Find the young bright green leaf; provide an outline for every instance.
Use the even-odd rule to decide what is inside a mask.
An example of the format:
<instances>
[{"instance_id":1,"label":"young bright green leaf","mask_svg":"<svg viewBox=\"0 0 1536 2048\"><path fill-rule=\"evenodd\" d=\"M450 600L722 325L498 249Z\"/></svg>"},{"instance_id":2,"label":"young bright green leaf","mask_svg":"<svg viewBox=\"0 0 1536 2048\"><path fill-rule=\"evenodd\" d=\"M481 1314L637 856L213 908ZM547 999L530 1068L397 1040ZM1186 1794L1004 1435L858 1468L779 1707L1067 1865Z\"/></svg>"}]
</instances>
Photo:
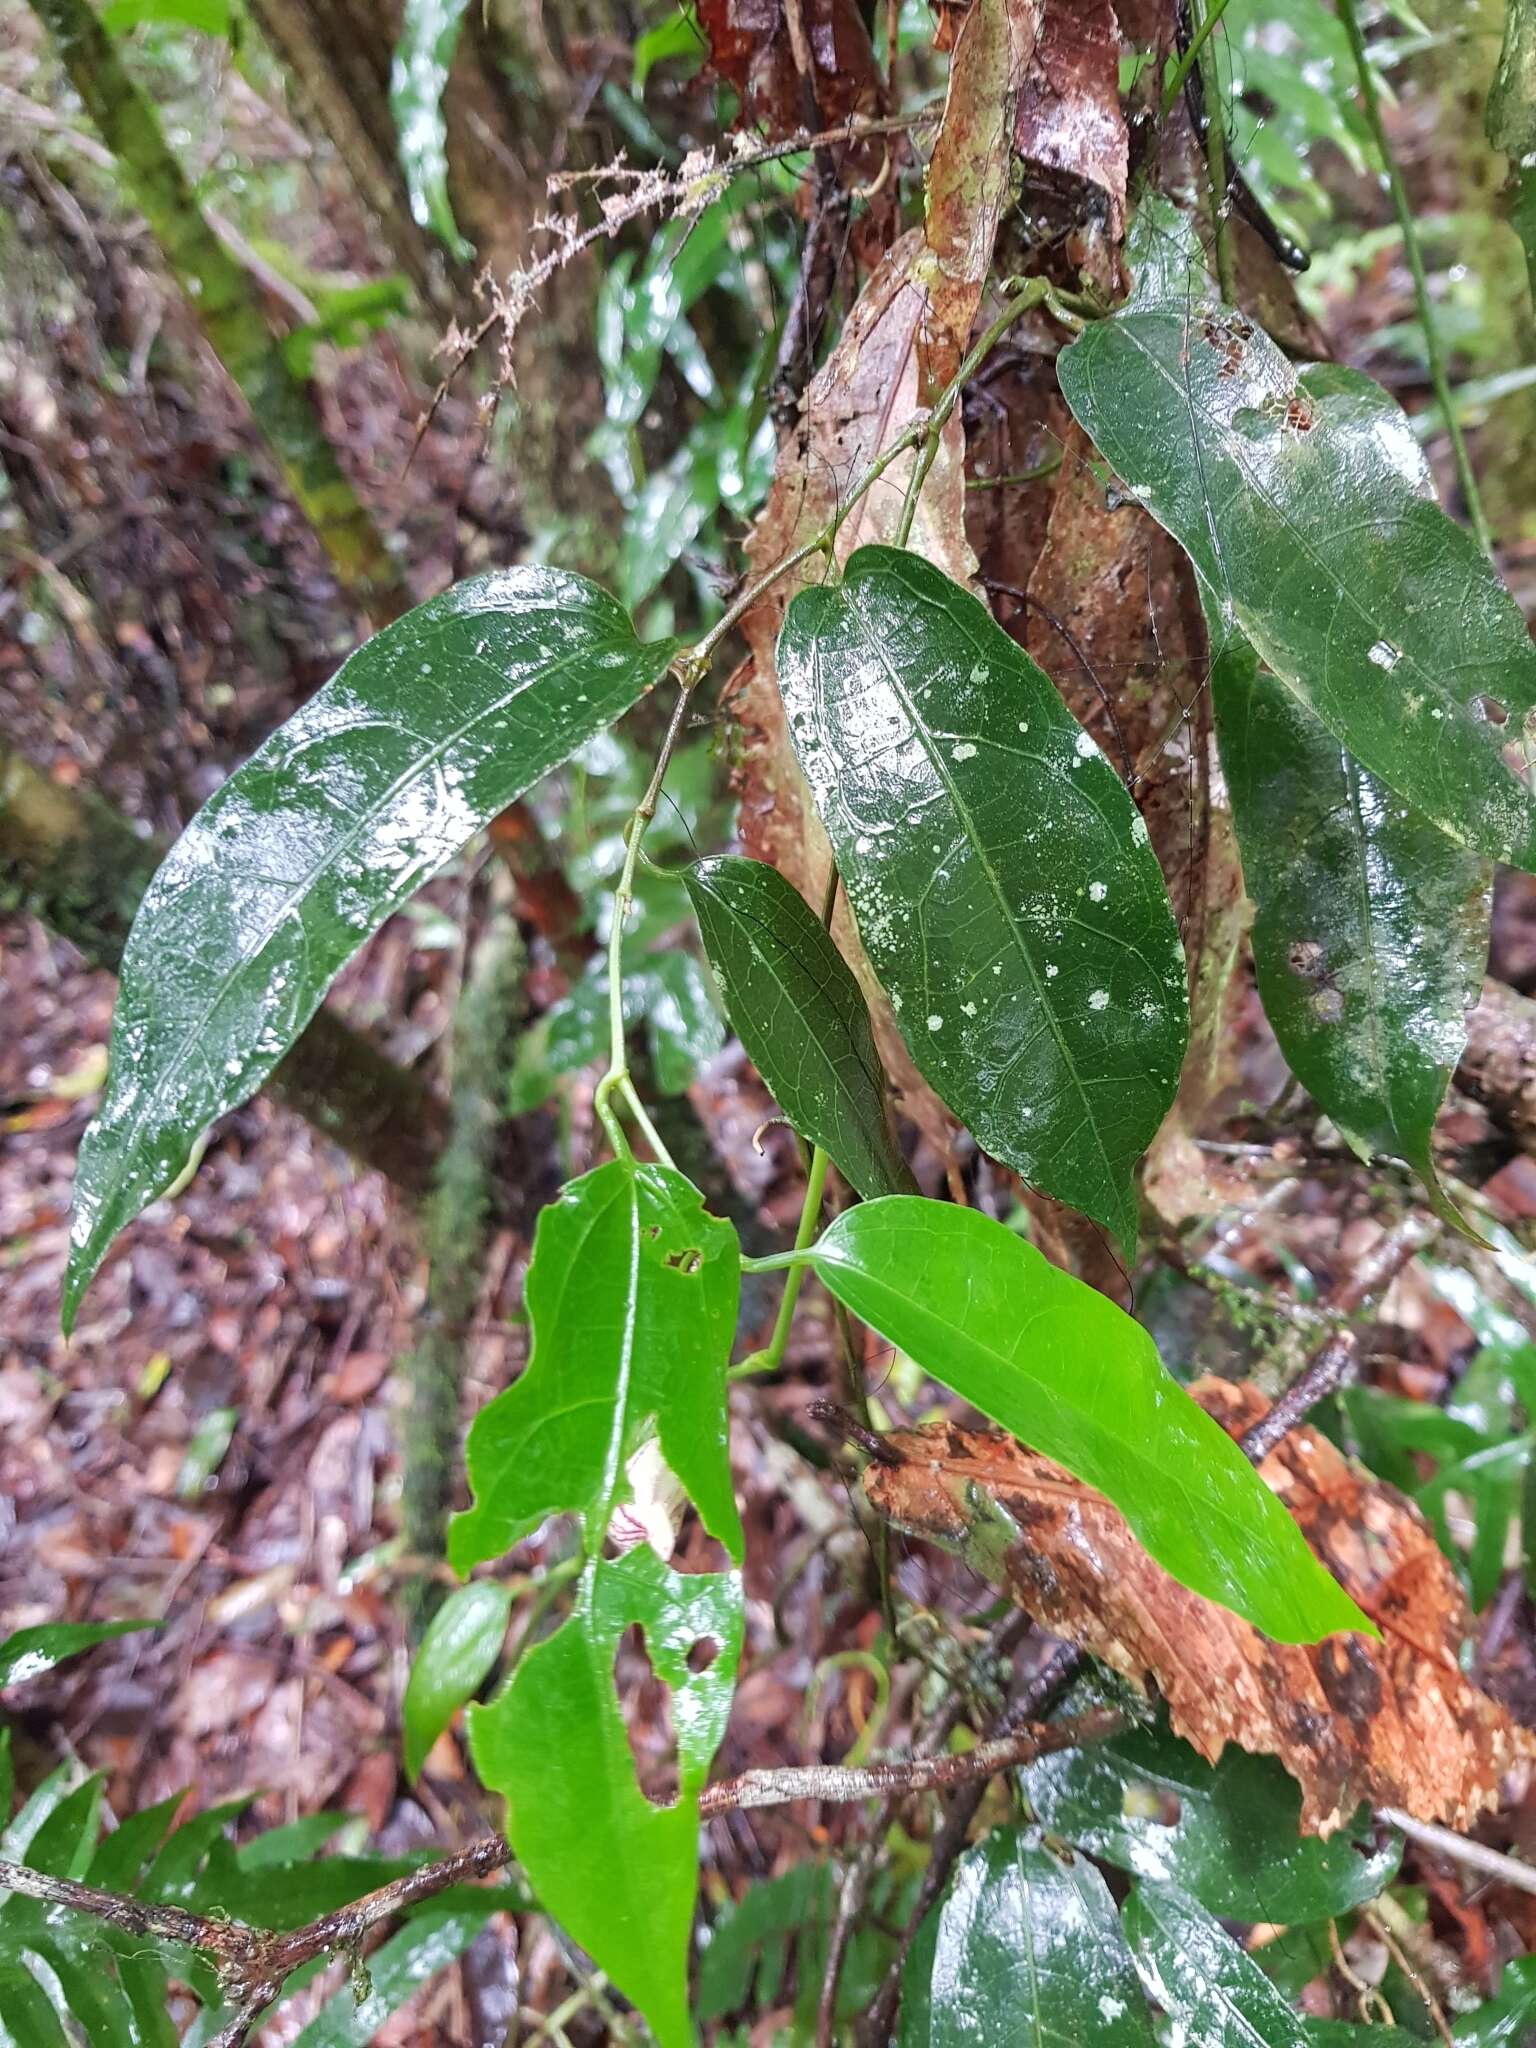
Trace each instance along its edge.
<instances>
[{"instance_id":1,"label":"young bright green leaf","mask_svg":"<svg viewBox=\"0 0 1536 2048\"><path fill-rule=\"evenodd\" d=\"M0 1688L27 1682L105 1640L160 1626L153 1618L99 1623L69 1623L41 1624L12 1633L0 1643Z\"/></svg>"},{"instance_id":2,"label":"young bright green leaf","mask_svg":"<svg viewBox=\"0 0 1536 2048\"><path fill-rule=\"evenodd\" d=\"M1152 2048L1155 2039L1148 2010L1105 1880L1087 1859L1046 1847L1036 1831L999 1826L960 1860L948 1889L925 1919L904 1968L898 2048L972 2048L975 2043L1027 2041L1035 2048Z\"/></svg>"},{"instance_id":3,"label":"young bright green leaf","mask_svg":"<svg viewBox=\"0 0 1536 2048\"><path fill-rule=\"evenodd\" d=\"M830 838L860 935L919 1071L986 1148L1042 1189L1105 1225L1129 1255L1137 1232L1132 1169L1174 1096L1188 1029L1184 958L1159 868L1125 787L1044 674L994 621L984 605L914 553L873 545L852 555L843 582L807 588L790 604L778 645L778 671L796 749Z\"/></svg>"},{"instance_id":4,"label":"young bright green leaf","mask_svg":"<svg viewBox=\"0 0 1536 2048\"><path fill-rule=\"evenodd\" d=\"M709 1529L739 1562L742 1540L727 1459L725 1369L735 1328L740 1257L731 1225L706 1213L700 1195L681 1175L660 1166L615 1159L571 1184L540 1214L524 1293L534 1347L524 1375L479 1412L469 1432L466 1457L475 1502L451 1524L448 1553L457 1572L501 1555L552 1513L575 1512L583 1516L588 1554L600 1552L614 1510L626 1496L626 1467L651 1438Z\"/></svg>"},{"instance_id":5,"label":"young bright green leaf","mask_svg":"<svg viewBox=\"0 0 1536 2048\"><path fill-rule=\"evenodd\" d=\"M467 0L406 0L391 68L390 105L396 129L399 160L404 174L413 217L420 226L434 232L458 261L469 261L475 252L456 227L448 192L447 132L443 98Z\"/></svg>"},{"instance_id":6,"label":"young bright green leaf","mask_svg":"<svg viewBox=\"0 0 1536 2048\"><path fill-rule=\"evenodd\" d=\"M853 974L822 924L790 882L765 863L732 856L698 862L684 876L708 957L720 978L731 1020L749 1056L798 1133L827 1152L854 1188L867 1199L911 1190L912 1180L893 1141L886 1110L884 1081L867 1011Z\"/></svg>"},{"instance_id":7,"label":"young bright green leaf","mask_svg":"<svg viewBox=\"0 0 1536 2048\"><path fill-rule=\"evenodd\" d=\"M1251 648L1235 635L1212 667L1212 704L1248 891L1257 908L1252 944L1260 994L1287 1064L1357 1150L1401 1157L1421 1176L1439 1213L1459 1223L1436 1175L1430 1143L1434 1121L1465 1042L1465 1018L1480 992L1488 945L1491 873L1488 863L1454 843L1355 761L1298 698L1260 668Z\"/></svg>"},{"instance_id":8,"label":"young bright green leaf","mask_svg":"<svg viewBox=\"0 0 1536 2048\"><path fill-rule=\"evenodd\" d=\"M62 1317L67 1330L83 1290L116 1232L178 1177L207 1124L258 1088L313 1014L333 977L362 942L489 819L623 712L664 673L675 643L640 643L618 603L587 580L540 566L489 573L456 586L378 633L204 805L167 857L145 895L124 952L105 1103L82 1144Z\"/></svg>"},{"instance_id":9,"label":"young bright green leaf","mask_svg":"<svg viewBox=\"0 0 1536 2048\"><path fill-rule=\"evenodd\" d=\"M1183 1584L1231 1609L1280 1642L1308 1642L1340 1629L1376 1631L1314 1557L1294 1521L1231 1439L1166 1372L1146 1331L1104 1296L1059 1269L1006 1227L977 1211L907 1196L861 1204L839 1216L806 1255L825 1284L851 1311L968 1403L1111 1499L1151 1556Z\"/></svg>"},{"instance_id":10,"label":"young bright green leaf","mask_svg":"<svg viewBox=\"0 0 1536 2048\"><path fill-rule=\"evenodd\" d=\"M1212 1915L1172 1885L1141 1881L1125 1906L1122 1923L1146 1990L1164 2010L1180 2037L1203 2048L1308 2048L1308 2035L1302 2020L1262 1971Z\"/></svg>"},{"instance_id":11,"label":"young bright green leaf","mask_svg":"<svg viewBox=\"0 0 1536 2048\"><path fill-rule=\"evenodd\" d=\"M644 2015L662 2048L680 2048L691 2040L686 1991L688 1950L698 1874L698 1797L728 1717L741 1641L741 1590L737 1574L677 1574L643 1546L616 1560L595 1559L584 1572L574 1611L555 1634L526 1653L494 1702L468 1710L472 1754L482 1782L507 1800L507 1835L541 1902ZM612 1675L620 1637L638 1622L652 1668L669 1689L678 1749L679 1794L669 1805L654 1804L639 1787Z\"/></svg>"},{"instance_id":12,"label":"young bright green leaf","mask_svg":"<svg viewBox=\"0 0 1536 2048\"><path fill-rule=\"evenodd\" d=\"M1135 1729L1106 1743L1039 1759L1021 1777L1031 1809L1048 1833L1138 1876L1170 1880L1213 1913L1240 1920L1291 1925L1337 1916L1378 1896L1396 1874L1402 1841L1392 1834L1378 1847L1368 1813L1325 1840L1299 1833L1299 1788L1275 1759L1227 1746L1217 1766L1208 1765L1164 1727Z\"/></svg>"},{"instance_id":13,"label":"young bright green leaf","mask_svg":"<svg viewBox=\"0 0 1536 2048\"><path fill-rule=\"evenodd\" d=\"M483 1579L453 1591L434 1615L414 1657L401 1704L404 1756L408 1776L418 1777L430 1749L460 1706L472 1698L492 1668L505 1640L513 1589L501 1583Z\"/></svg>"},{"instance_id":14,"label":"young bright green leaf","mask_svg":"<svg viewBox=\"0 0 1536 2048\"><path fill-rule=\"evenodd\" d=\"M1224 628L1237 626L1272 671L1366 770L1461 845L1520 866L1536 867L1536 802L1504 764L1503 750L1536 706L1536 652L1519 609L1472 538L1419 492L1398 445L1411 430L1386 397L1362 403L1360 378L1304 376L1252 322L1216 302L1202 268L1191 221L1165 200L1141 205L1127 253L1137 282L1132 299L1111 318L1090 323L1057 360L1062 391L1075 416L1135 497L1183 545Z\"/></svg>"}]
</instances>

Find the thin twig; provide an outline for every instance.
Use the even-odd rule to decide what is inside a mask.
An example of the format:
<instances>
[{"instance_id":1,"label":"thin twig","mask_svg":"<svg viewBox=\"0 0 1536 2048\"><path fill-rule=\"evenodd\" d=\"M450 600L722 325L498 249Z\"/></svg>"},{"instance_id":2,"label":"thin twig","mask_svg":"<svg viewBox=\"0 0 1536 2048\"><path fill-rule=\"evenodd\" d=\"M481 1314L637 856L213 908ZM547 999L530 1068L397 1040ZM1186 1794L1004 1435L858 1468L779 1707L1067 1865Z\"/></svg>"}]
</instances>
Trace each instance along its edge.
<instances>
[{"instance_id":1,"label":"thin twig","mask_svg":"<svg viewBox=\"0 0 1536 2048\"><path fill-rule=\"evenodd\" d=\"M1378 1817L1421 1846L1464 1866L1495 1882L1536 1895L1536 1867L1435 1824L1419 1821L1399 1808L1383 1807L1375 1810Z\"/></svg>"},{"instance_id":2,"label":"thin twig","mask_svg":"<svg viewBox=\"0 0 1536 2048\"><path fill-rule=\"evenodd\" d=\"M708 1819L729 1810L779 1805L805 1799L842 1804L890 1794L907 1794L981 1782L1050 1752L1108 1739L1129 1725L1125 1716L1111 1709L1095 1709L1069 1721L1029 1725L960 1753L877 1762L863 1766L816 1765L755 1770L706 1788L700 1798L700 1816Z\"/></svg>"}]
</instances>

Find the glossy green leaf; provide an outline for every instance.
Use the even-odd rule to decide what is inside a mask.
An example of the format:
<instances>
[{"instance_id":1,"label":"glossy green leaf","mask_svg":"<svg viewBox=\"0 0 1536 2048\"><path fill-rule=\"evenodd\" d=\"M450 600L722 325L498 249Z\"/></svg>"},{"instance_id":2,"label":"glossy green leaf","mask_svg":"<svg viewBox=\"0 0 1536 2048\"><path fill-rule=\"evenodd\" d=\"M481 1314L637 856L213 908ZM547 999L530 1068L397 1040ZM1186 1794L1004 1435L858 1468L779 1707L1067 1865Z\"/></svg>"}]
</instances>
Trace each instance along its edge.
<instances>
[{"instance_id":1,"label":"glossy green leaf","mask_svg":"<svg viewBox=\"0 0 1536 2048\"><path fill-rule=\"evenodd\" d=\"M453 1591L434 1615L413 1660L401 1705L404 1757L409 1777L418 1777L429 1751L459 1708L474 1696L494 1665L504 1643L513 1594L510 1586L484 1579Z\"/></svg>"},{"instance_id":2,"label":"glossy green leaf","mask_svg":"<svg viewBox=\"0 0 1536 2048\"><path fill-rule=\"evenodd\" d=\"M1465 1019L1481 988L1488 947L1491 873L1488 863L1455 844L1356 762L1305 706L1265 670L1238 635L1212 665L1212 704L1248 891L1256 907L1252 947L1263 1006L1292 1072L1360 1153L1400 1156L1420 1175L1441 1215L1459 1221L1440 1188L1430 1145L1434 1121L1465 1043Z\"/></svg>"},{"instance_id":3,"label":"glossy green leaf","mask_svg":"<svg viewBox=\"0 0 1536 2048\"><path fill-rule=\"evenodd\" d=\"M790 882L766 864L732 856L698 862L684 876L707 954L718 975L736 1034L796 1131L825 1150L855 1189L866 1198L908 1191L913 1183L892 1138L885 1102L885 1084L865 1004L855 978L825 928Z\"/></svg>"},{"instance_id":4,"label":"glossy green leaf","mask_svg":"<svg viewBox=\"0 0 1536 2048\"><path fill-rule=\"evenodd\" d=\"M1368 1813L1325 1840L1299 1833L1299 1788L1274 1758L1247 1754L1230 1743L1213 1767L1164 1727L1135 1729L1109 1742L1040 1759L1020 1776L1030 1807L1048 1832L1138 1876L1171 1881L1213 1913L1240 1920L1290 1925L1337 1916L1378 1896L1396 1874L1402 1841L1390 1832L1378 1847Z\"/></svg>"},{"instance_id":5,"label":"glossy green leaf","mask_svg":"<svg viewBox=\"0 0 1536 2048\"><path fill-rule=\"evenodd\" d=\"M1528 2048L1532 2029L1536 2027L1536 1957L1524 1956L1504 1964L1496 1996L1457 2020L1453 2028L1454 2039L1470 2048Z\"/></svg>"},{"instance_id":6,"label":"glossy green leaf","mask_svg":"<svg viewBox=\"0 0 1536 2048\"><path fill-rule=\"evenodd\" d=\"M1412 430L1384 395L1363 403L1360 378L1305 377L1261 331L1214 299L1188 218L1163 199L1141 205L1127 252L1137 283L1128 305L1109 319L1090 323L1058 359L1061 388L1074 414L1133 495L1183 545L1222 624L1243 631L1267 666L1357 760L1400 798L1465 847L1523 866L1536 866L1536 803L1505 765L1502 750L1536 706L1536 652L1519 609L1479 549L1412 481L1400 445Z\"/></svg>"},{"instance_id":7,"label":"glossy green leaf","mask_svg":"<svg viewBox=\"0 0 1536 2048\"><path fill-rule=\"evenodd\" d=\"M429 1902L366 1959L367 1995L359 2002L349 1984L342 1986L297 2037L293 2048L369 2048L386 2020L417 1990L455 1962L501 1904L495 1892L464 1886Z\"/></svg>"},{"instance_id":8,"label":"glossy green leaf","mask_svg":"<svg viewBox=\"0 0 1536 2048\"><path fill-rule=\"evenodd\" d=\"M852 555L843 581L807 588L790 604L778 647L779 678L798 755L827 829L864 946L920 1073L988 1150L1042 1189L1102 1223L1129 1254L1137 1231L1132 1170L1174 1096L1188 1028L1184 959L1160 871L1127 790L1045 675L996 624L985 606L912 552L871 545Z\"/></svg>"},{"instance_id":9,"label":"glossy green leaf","mask_svg":"<svg viewBox=\"0 0 1536 2048\"><path fill-rule=\"evenodd\" d=\"M574 1611L555 1634L525 1654L500 1696L468 1713L473 1758L482 1781L507 1799L507 1834L541 1902L645 2016L663 2048L692 2041L685 1984L698 1869L698 1796L728 1719L742 1630L741 1588L737 1574L675 1574L643 1545L617 1560L594 1560L584 1573ZM655 1804L640 1790L614 1685L614 1662L621 1636L639 1623L652 1669L669 1689L678 1750L679 1794L667 1805Z\"/></svg>"},{"instance_id":10,"label":"glossy green leaf","mask_svg":"<svg viewBox=\"0 0 1536 2048\"><path fill-rule=\"evenodd\" d=\"M391 68L390 105L396 129L399 161L404 175L413 218L420 226L435 233L456 259L468 262L475 252L456 227L448 192L447 132L443 98L467 0L406 0Z\"/></svg>"},{"instance_id":11,"label":"glossy green leaf","mask_svg":"<svg viewBox=\"0 0 1536 2048\"><path fill-rule=\"evenodd\" d=\"M0 1643L0 1687L25 1683L105 1640L157 1627L161 1624L151 1618L99 1623L69 1623L43 1624L13 1632Z\"/></svg>"},{"instance_id":12,"label":"glossy green leaf","mask_svg":"<svg viewBox=\"0 0 1536 2048\"><path fill-rule=\"evenodd\" d=\"M1307 2048L1308 2036L1302 2020L1262 1971L1209 1912L1172 1885L1142 1881L1126 1905L1121 1921L1147 1991L1166 2012L1179 2037L1203 2048Z\"/></svg>"},{"instance_id":13,"label":"glossy green leaf","mask_svg":"<svg viewBox=\"0 0 1536 2048\"><path fill-rule=\"evenodd\" d=\"M1145 2000L1105 1880L1086 1858L1048 1848L1034 1831L1000 1826L960 1859L947 1890L925 1919L904 1966L898 2048L973 2048L973 2044L1025 2040L1037 2048L1152 2048L1155 2038Z\"/></svg>"},{"instance_id":14,"label":"glossy green leaf","mask_svg":"<svg viewBox=\"0 0 1536 2048\"><path fill-rule=\"evenodd\" d=\"M458 1572L501 1555L552 1513L575 1512L584 1517L588 1555L600 1552L614 1510L626 1496L628 1462L651 1439L711 1531L739 1562L742 1541L727 1459L725 1369L735 1328L739 1278L739 1252L731 1225L709 1215L693 1185L668 1168L615 1159L571 1184L540 1214L524 1293L534 1348L524 1375L475 1416L465 1454L475 1502L450 1525L449 1554Z\"/></svg>"},{"instance_id":15,"label":"glossy green leaf","mask_svg":"<svg viewBox=\"0 0 1536 2048\"><path fill-rule=\"evenodd\" d=\"M860 1204L839 1216L805 1256L829 1289L856 1315L981 1412L1109 1497L1152 1557L1186 1586L1225 1605L1279 1641L1309 1642L1340 1628L1376 1631L1313 1556L1294 1521L1230 1438L1165 1371L1148 1334L1105 1297L1061 1270L1006 1227L978 1211L907 1196Z\"/></svg>"},{"instance_id":16,"label":"glossy green leaf","mask_svg":"<svg viewBox=\"0 0 1536 2048\"><path fill-rule=\"evenodd\" d=\"M487 821L629 707L665 671L674 643L641 644L616 601L585 579L539 566L490 573L455 586L376 635L198 813L156 874L137 914L123 960L105 1101L81 1148L63 1313L67 1329L87 1281L118 1229L181 1174L205 1126L258 1088L314 1012L334 975L364 940Z\"/></svg>"}]
</instances>

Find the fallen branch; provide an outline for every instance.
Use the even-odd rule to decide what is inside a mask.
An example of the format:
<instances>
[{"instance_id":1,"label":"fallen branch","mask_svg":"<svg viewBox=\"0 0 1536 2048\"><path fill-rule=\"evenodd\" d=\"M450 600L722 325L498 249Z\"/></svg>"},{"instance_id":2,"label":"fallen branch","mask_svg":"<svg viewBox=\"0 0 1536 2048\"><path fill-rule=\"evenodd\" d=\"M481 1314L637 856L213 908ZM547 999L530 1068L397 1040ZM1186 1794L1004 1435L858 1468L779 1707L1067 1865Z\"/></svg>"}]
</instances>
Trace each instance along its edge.
<instances>
[{"instance_id":1,"label":"fallen branch","mask_svg":"<svg viewBox=\"0 0 1536 2048\"><path fill-rule=\"evenodd\" d=\"M262 2011L278 1997L286 1978L318 1957L352 1952L378 1924L457 1883L486 1878L510 1863L512 1850L503 1836L488 1836L297 1929L274 1934L233 1920L208 1918L177 1906L116 1894L14 1863L0 1860L0 1890L89 1915L135 1937L156 1938L196 1949L212 1959L233 2014L209 2048L240 2048ZM1061 1723L1029 1726L960 1754L892 1760L861 1767L821 1766L751 1771L705 1789L700 1802L703 1817L808 1799L840 1803L979 1782L1052 1751L1107 1739L1127 1725L1119 1712L1101 1708Z\"/></svg>"}]
</instances>

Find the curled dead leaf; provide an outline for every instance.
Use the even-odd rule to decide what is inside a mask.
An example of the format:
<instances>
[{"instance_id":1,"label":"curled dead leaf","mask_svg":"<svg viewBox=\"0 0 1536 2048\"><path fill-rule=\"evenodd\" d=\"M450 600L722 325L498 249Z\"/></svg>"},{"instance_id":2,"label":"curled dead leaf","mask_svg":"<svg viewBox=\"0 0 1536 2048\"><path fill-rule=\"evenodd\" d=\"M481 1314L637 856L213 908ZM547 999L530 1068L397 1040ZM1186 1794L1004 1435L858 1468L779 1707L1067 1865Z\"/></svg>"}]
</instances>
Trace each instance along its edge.
<instances>
[{"instance_id":1,"label":"curled dead leaf","mask_svg":"<svg viewBox=\"0 0 1536 2048\"><path fill-rule=\"evenodd\" d=\"M1173 1730L1212 1763L1228 1743L1277 1757L1302 1788L1302 1831L1327 1836L1364 1804L1395 1807L1418 1819L1464 1828L1499 1800L1501 1781L1517 1760L1536 1756L1536 1737L1463 1676L1457 1656L1471 1620L1456 1577L1419 1512L1396 1490L1364 1474L1316 1431L1298 1427L1258 1467L1328 1568L1381 1630L1380 1641L1340 1633L1312 1646L1279 1646L1233 1614L1181 1586L1146 1556L1111 1503L1059 1467L1000 1434L941 1423L884 1437L899 1462L869 1466L863 1480L871 1504L898 1527L958 1550L1050 1631L1090 1652L1139 1687L1154 1685L1167 1702ZM1207 1378L1190 1392L1232 1434L1238 1437L1267 1411L1268 1401L1252 1387Z\"/></svg>"}]
</instances>

